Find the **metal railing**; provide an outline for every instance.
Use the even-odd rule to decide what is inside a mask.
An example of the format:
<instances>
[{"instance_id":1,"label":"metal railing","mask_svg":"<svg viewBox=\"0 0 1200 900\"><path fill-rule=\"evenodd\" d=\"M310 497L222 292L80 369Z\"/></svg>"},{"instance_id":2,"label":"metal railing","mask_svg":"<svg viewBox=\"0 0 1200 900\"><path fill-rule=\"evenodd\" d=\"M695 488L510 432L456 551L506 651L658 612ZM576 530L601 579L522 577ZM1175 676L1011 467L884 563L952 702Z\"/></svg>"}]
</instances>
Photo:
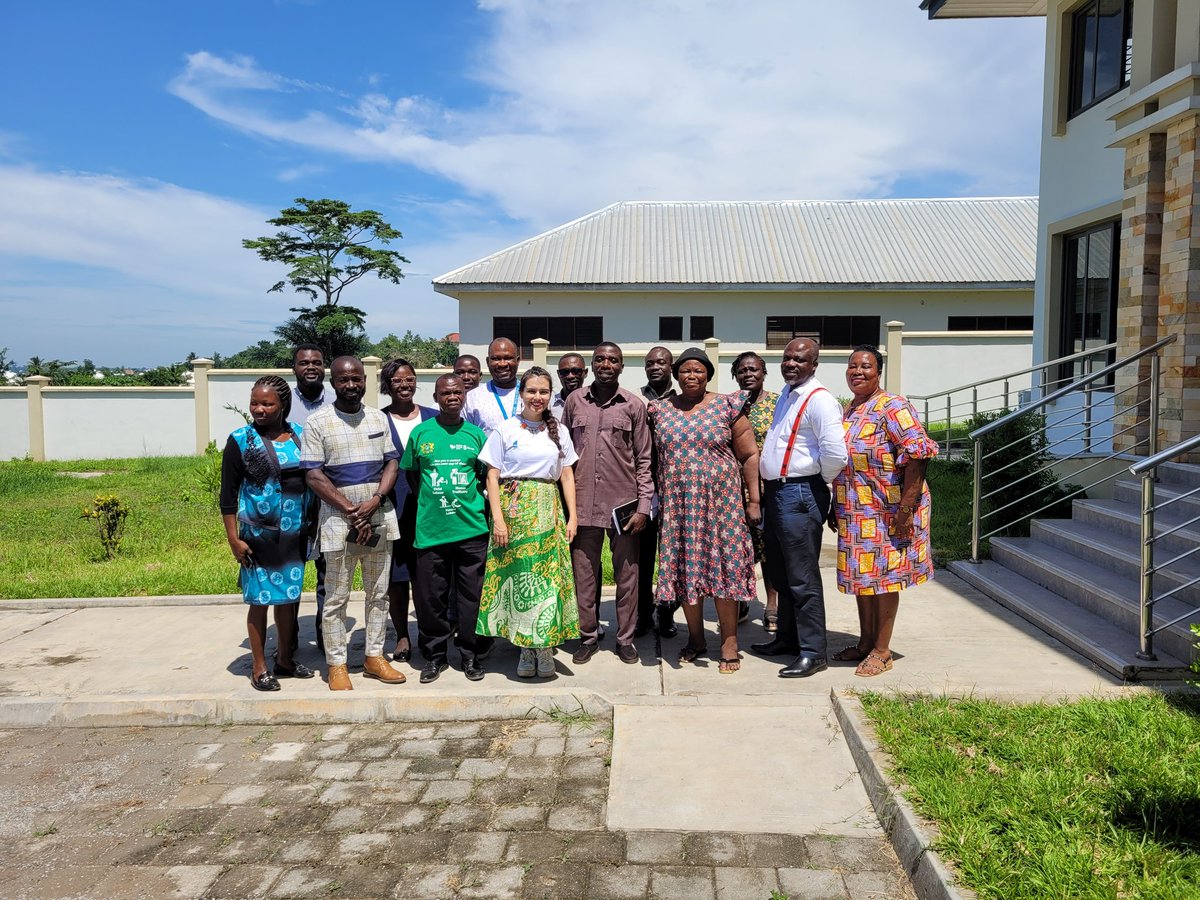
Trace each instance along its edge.
<instances>
[{"instance_id":1,"label":"metal railing","mask_svg":"<svg viewBox=\"0 0 1200 900\"><path fill-rule=\"evenodd\" d=\"M1153 610L1156 603L1175 595L1200 583L1200 575L1159 594L1155 592L1155 575L1200 551L1200 543L1164 562L1156 563L1155 546L1157 541L1200 521L1199 515L1156 534L1155 529L1155 516L1157 512L1177 502L1200 494L1200 486L1155 504L1155 487L1158 466L1194 449L1200 448L1200 435L1196 435L1130 466L1128 472L1141 477L1141 568L1139 598L1139 642L1138 659L1154 660L1153 639L1156 633L1200 614L1200 607L1195 608L1172 620L1155 626L1153 622Z\"/></svg>"},{"instance_id":2,"label":"metal railing","mask_svg":"<svg viewBox=\"0 0 1200 900\"><path fill-rule=\"evenodd\" d=\"M980 413L1013 408L1013 400L1028 391L1032 400L1067 383L1075 376L1051 376L1065 365L1082 365L1086 373L1094 370L1117 348L1114 342L1032 366L926 395L905 394L912 404L923 406L923 422L926 431L946 453L969 445L968 436L955 437L954 420L964 422ZM931 416L940 417L936 423Z\"/></svg>"},{"instance_id":3,"label":"metal railing","mask_svg":"<svg viewBox=\"0 0 1200 900\"><path fill-rule=\"evenodd\" d=\"M1017 532L1029 520L1118 477L1122 470L1110 463L1120 455L1140 452L1153 457L1157 452L1158 400L1160 385L1159 350L1177 339L1173 334L1129 356L1087 374L1046 395L969 433L974 457L971 545L971 560L979 563L981 542L992 536ZM1076 394L1083 395L1080 407L1072 411L1059 410L1052 424L1043 420L1009 442L984 449L984 437L1035 414ZM1120 417L1128 419L1111 437L1145 435L1121 454L1111 450L1098 454L1097 432ZM1111 376L1149 356L1149 374L1119 389L1106 387ZM1101 477L1084 485L1064 484L1066 477L1079 477L1099 469ZM1124 395L1144 389L1144 398L1122 406L1117 401ZM1103 393L1105 400L1103 408L1095 400L1094 393ZM989 459L995 467L987 472ZM997 457L1011 457L1001 463Z\"/></svg>"}]
</instances>

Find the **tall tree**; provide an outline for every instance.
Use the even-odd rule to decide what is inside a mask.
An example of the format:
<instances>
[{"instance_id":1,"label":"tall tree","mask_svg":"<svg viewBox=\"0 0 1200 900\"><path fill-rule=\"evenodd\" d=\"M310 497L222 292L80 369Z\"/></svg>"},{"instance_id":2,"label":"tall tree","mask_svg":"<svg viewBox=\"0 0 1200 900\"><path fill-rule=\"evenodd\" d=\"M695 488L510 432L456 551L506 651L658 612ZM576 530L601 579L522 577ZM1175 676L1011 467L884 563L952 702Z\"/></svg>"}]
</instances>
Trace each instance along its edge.
<instances>
[{"instance_id":1,"label":"tall tree","mask_svg":"<svg viewBox=\"0 0 1200 900\"><path fill-rule=\"evenodd\" d=\"M296 316L274 330L277 335L292 344L308 341L322 347L328 357L361 351L366 344L364 310L341 304L342 290L368 274L398 284L403 275L399 264L410 262L398 252L385 246L403 236L374 210L352 211L348 204L340 200L296 198L294 207L286 208L267 223L282 229L272 236L243 240L243 246L256 252L262 260L288 265L288 275L268 289L276 293L289 284L295 292L306 295L315 305L311 308L290 308Z\"/></svg>"}]
</instances>

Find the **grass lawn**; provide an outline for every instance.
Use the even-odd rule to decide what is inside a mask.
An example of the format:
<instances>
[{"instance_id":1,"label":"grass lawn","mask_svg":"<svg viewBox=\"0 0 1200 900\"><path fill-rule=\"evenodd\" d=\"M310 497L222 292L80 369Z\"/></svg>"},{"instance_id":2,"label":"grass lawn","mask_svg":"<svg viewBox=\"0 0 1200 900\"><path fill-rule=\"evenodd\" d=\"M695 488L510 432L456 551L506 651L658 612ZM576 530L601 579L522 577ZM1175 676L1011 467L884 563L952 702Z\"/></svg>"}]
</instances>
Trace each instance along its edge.
<instances>
[{"instance_id":1,"label":"grass lawn","mask_svg":"<svg viewBox=\"0 0 1200 900\"><path fill-rule=\"evenodd\" d=\"M970 558L971 515L973 496L973 474L971 465L964 460L946 460L934 459L927 468L927 479L931 493L932 509L930 525L932 550L936 566L943 566L950 561Z\"/></svg>"},{"instance_id":2,"label":"grass lawn","mask_svg":"<svg viewBox=\"0 0 1200 900\"><path fill-rule=\"evenodd\" d=\"M147 458L38 463L20 460L0 462L0 586L0 598L77 597L239 593L236 565L229 551L212 487L220 479L211 457L151 457ZM116 494L131 510L123 543L115 559L103 560L96 523L79 517L97 494ZM605 548L603 577L612 584L611 561ZM314 572L311 565L306 573L305 590L315 589ZM61 473L102 472L107 474L82 479Z\"/></svg>"},{"instance_id":3,"label":"grass lawn","mask_svg":"<svg viewBox=\"0 0 1200 900\"><path fill-rule=\"evenodd\" d=\"M892 755L907 797L921 814L937 823L942 833L936 847L956 868L966 885L986 898L1159 898L1171 900L1200 896L1200 699L1145 695L1112 700L1093 699L1054 705L1013 705L969 699L897 698L868 694L862 700L885 749Z\"/></svg>"}]
</instances>

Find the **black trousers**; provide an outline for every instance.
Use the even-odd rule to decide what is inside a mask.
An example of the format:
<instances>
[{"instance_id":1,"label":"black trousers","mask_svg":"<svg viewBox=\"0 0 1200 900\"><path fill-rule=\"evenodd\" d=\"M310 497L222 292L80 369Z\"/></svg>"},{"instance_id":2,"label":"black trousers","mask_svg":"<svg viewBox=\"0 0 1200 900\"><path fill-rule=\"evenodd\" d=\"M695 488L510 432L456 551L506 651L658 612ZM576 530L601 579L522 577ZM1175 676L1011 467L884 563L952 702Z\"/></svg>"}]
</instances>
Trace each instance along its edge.
<instances>
[{"instance_id":1,"label":"black trousers","mask_svg":"<svg viewBox=\"0 0 1200 900\"><path fill-rule=\"evenodd\" d=\"M476 635L476 631L489 535L484 534L475 538L416 550L416 561L413 582L413 598L418 627L418 648L427 661L446 660L451 635L464 657L486 652L493 639ZM457 609L458 628L451 624L448 613L451 608Z\"/></svg>"},{"instance_id":2,"label":"black trousers","mask_svg":"<svg viewBox=\"0 0 1200 900\"><path fill-rule=\"evenodd\" d=\"M787 484L777 481L765 481L764 529L769 577L779 596L777 640L796 646L797 654L824 659L827 654L825 610L819 562L823 528L831 500L828 488L819 475L805 481Z\"/></svg>"},{"instance_id":3,"label":"black trousers","mask_svg":"<svg viewBox=\"0 0 1200 900\"><path fill-rule=\"evenodd\" d=\"M659 517L649 520L645 529L640 532L637 619L638 624L648 626L653 624L655 603L653 586L659 533Z\"/></svg>"}]
</instances>

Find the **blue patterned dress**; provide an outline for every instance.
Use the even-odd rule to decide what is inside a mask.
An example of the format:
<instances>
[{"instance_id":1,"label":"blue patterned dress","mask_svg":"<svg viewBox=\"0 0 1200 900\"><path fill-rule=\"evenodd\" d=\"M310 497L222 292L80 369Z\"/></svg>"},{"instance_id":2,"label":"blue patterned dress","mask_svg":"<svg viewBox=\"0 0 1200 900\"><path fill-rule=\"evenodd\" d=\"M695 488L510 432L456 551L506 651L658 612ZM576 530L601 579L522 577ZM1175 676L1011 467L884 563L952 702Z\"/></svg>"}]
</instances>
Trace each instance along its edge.
<instances>
[{"instance_id":1,"label":"blue patterned dress","mask_svg":"<svg viewBox=\"0 0 1200 900\"><path fill-rule=\"evenodd\" d=\"M239 581L246 604L275 605L299 602L303 584L307 539L307 525L315 511L315 498L307 488L304 471L300 467L299 436L303 426L293 425L298 441L265 442L251 424L230 434L223 456L221 500L221 513L236 512L240 538L250 546L251 564L241 569ZM278 461L277 476L266 455L269 451Z\"/></svg>"},{"instance_id":2,"label":"blue patterned dress","mask_svg":"<svg viewBox=\"0 0 1200 900\"><path fill-rule=\"evenodd\" d=\"M748 395L745 391L712 397L706 405L686 416L666 399L651 402L648 408L659 464L657 484L661 496L662 521L659 539L658 581L655 596L656 603L699 603L705 596L746 602L755 598L754 555L742 500L742 472L732 448L732 423L742 411Z\"/></svg>"}]
</instances>

